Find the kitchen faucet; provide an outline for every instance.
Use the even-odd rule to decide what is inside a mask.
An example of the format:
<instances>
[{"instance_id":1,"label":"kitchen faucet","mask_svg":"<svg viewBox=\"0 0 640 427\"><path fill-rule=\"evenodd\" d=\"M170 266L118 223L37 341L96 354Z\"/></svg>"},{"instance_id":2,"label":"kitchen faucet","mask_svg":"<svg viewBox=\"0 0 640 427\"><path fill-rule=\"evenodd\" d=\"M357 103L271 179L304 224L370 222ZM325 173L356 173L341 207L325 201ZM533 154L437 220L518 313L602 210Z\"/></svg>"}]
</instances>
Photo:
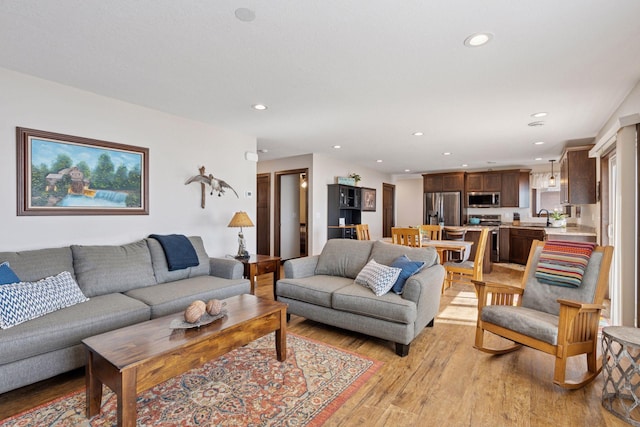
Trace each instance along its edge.
<instances>
[{"instance_id":1,"label":"kitchen faucet","mask_svg":"<svg viewBox=\"0 0 640 427\"><path fill-rule=\"evenodd\" d=\"M550 214L548 210L546 209L540 209L538 213L537 214L538 217L540 217L542 212L545 211L547 216L546 226L549 227L551 223L550 222Z\"/></svg>"}]
</instances>

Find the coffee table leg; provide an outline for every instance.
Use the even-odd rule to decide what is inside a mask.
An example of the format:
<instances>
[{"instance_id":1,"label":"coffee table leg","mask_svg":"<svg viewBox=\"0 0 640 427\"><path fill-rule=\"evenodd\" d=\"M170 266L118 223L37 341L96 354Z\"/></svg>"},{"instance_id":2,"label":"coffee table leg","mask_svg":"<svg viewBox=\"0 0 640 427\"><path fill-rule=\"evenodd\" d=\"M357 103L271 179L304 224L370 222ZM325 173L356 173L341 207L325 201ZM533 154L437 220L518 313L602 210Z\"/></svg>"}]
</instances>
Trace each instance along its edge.
<instances>
[{"instance_id":1,"label":"coffee table leg","mask_svg":"<svg viewBox=\"0 0 640 427\"><path fill-rule=\"evenodd\" d=\"M276 346L277 360L281 362L285 360L287 355L286 342L286 309L282 309L280 312L280 328L275 331L275 342Z\"/></svg>"},{"instance_id":2,"label":"coffee table leg","mask_svg":"<svg viewBox=\"0 0 640 427\"><path fill-rule=\"evenodd\" d=\"M135 427L137 418L136 405L136 370L135 369L126 369L121 372L121 378L120 389L117 393L117 416L118 426L127 427Z\"/></svg>"},{"instance_id":3,"label":"coffee table leg","mask_svg":"<svg viewBox=\"0 0 640 427\"><path fill-rule=\"evenodd\" d=\"M95 370L93 358L94 356L93 352L87 349L87 364L85 377L86 387L86 417L89 419L98 414L99 415L102 397L102 384L95 375Z\"/></svg>"}]
</instances>

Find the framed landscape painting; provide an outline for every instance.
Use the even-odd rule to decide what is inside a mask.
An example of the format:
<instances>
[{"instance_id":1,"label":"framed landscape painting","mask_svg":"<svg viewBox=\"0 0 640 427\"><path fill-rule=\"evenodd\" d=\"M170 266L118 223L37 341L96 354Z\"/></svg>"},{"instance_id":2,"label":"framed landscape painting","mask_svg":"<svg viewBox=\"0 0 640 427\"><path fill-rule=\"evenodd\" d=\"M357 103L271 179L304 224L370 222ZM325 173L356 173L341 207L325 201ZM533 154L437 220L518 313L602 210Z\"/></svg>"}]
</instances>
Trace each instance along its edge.
<instances>
[{"instance_id":1,"label":"framed landscape painting","mask_svg":"<svg viewBox=\"0 0 640 427\"><path fill-rule=\"evenodd\" d=\"M128 145L37 130L18 127L16 131L17 141L17 212L18 216L31 215L148 215L148 149Z\"/></svg>"},{"instance_id":2,"label":"framed landscape painting","mask_svg":"<svg viewBox=\"0 0 640 427\"><path fill-rule=\"evenodd\" d=\"M362 211L376 211L376 189L370 188L362 188Z\"/></svg>"}]
</instances>

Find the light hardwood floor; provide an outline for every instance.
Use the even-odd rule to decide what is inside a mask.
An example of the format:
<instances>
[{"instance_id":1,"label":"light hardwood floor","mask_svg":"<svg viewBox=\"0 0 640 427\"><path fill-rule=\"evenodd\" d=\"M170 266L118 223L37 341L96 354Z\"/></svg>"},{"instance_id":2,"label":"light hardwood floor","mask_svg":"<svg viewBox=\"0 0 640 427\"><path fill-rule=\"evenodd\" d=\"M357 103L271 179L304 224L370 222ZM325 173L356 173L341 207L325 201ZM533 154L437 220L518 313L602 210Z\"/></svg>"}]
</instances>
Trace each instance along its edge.
<instances>
[{"instance_id":1,"label":"light hardwood floor","mask_svg":"<svg viewBox=\"0 0 640 427\"><path fill-rule=\"evenodd\" d=\"M370 379L328 419L325 426L595 426L628 426L601 406L602 376L581 390L567 391L552 384L554 357L527 348L502 356L491 356L473 349L477 305L474 291L470 286L454 284L442 297L441 310L433 328L426 328L412 344L409 355L404 358L396 357L393 343L312 322L297 316L292 316L288 331L383 361L383 367ZM84 386L83 371L79 371L18 390L0 395L0 420ZM519 271L497 267L485 280L519 282ZM260 278L257 289L258 296L272 298L271 275ZM584 356L569 364L568 373L579 373L585 366Z\"/></svg>"}]
</instances>

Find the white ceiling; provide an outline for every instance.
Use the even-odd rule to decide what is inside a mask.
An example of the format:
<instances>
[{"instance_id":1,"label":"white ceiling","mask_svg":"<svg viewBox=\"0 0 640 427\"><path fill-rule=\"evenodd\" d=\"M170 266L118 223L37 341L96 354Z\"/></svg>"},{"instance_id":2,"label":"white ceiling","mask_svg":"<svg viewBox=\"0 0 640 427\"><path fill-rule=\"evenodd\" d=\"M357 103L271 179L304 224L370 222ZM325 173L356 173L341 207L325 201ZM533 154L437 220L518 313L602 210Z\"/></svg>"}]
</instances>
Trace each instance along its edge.
<instances>
[{"instance_id":1,"label":"white ceiling","mask_svg":"<svg viewBox=\"0 0 640 427\"><path fill-rule=\"evenodd\" d=\"M464 163L475 169L535 164L558 158L566 142L595 136L618 105L640 79L640 0L457 0L437 1L415 0L207 0L1 0L0 5L0 66L85 90L257 136L261 160L315 152L339 156L385 173L420 172L457 169ZM462 45L467 35L482 31L494 33L493 41L481 48L468 48ZM234 16L236 8L248 8L255 12L255 21L245 23ZM250 106L264 102L270 108L259 113ZM548 118L534 119L531 113L549 111ZM544 119L543 127L531 127L526 124ZM414 131L424 131L424 137L411 136Z\"/></svg>"}]
</instances>

